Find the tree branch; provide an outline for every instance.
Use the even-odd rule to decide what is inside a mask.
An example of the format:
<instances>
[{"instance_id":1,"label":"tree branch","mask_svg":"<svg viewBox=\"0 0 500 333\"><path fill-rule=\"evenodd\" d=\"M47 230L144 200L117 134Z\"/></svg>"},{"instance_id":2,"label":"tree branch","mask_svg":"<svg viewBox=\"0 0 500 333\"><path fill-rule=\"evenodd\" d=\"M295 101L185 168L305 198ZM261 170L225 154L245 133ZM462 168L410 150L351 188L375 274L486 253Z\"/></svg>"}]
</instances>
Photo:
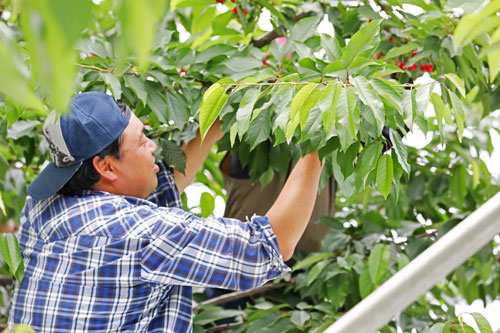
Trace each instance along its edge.
<instances>
[{"instance_id":1,"label":"tree branch","mask_svg":"<svg viewBox=\"0 0 500 333\"><path fill-rule=\"evenodd\" d=\"M227 294L223 295L204 301L194 308L195 313L196 312L200 311L200 306L204 306L208 305L213 306L247 297L250 297L265 293L271 290L283 288L294 284L297 278L293 278L288 282L284 282L276 284L269 283L251 290L245 291L237 291Z\"/></svg>"},{"instance_id":2,"label":"tree branch","mask_svg":"<svg viewBox=\"0 0 500 333\"><path fill-rule=\"evenodd\" d=\"M281 36L276 29L270 32L255 40L253 38L250 43L254 46L258 48L261 48L269 44L276 38L280 36ZM294 17L292 21L297 22L303 18L304 18L310 15L310 13L308 12L303 12Z\"/></svg>"}]
</instances>

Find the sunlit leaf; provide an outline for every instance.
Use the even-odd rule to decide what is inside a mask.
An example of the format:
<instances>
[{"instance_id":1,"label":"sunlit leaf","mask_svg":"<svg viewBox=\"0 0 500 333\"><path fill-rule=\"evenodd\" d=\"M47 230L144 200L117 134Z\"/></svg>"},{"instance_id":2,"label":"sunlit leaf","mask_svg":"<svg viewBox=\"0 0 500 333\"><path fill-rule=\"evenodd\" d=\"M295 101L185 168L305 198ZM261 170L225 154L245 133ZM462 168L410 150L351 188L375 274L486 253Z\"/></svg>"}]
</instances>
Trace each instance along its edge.
<instances>
[{"instance_id":1,"label":"sunlit leaf","mask_svg":"<svg viewBox=\"0 0 500 333\"><path fill-rule=\"evenodd\" d=\"M472 315L479 329L479 332L482 333L493 333L491 326L486 318L481 314L477 312L473 312Z\"/></svg>"},{"instance_id":2,"label":"sunlit leaf","mask_svg":"<svg viewBox=\"0 0 500 333\"><path fill-rule=\"evenodd\" d=\"M378 285L377 284L385 273L387 269L390 256L390 247L386 245L381 244L377 244L373 249L368 259L368 263L370 276L372 281L374 285Z\"/></svg>"},{"instance_id":3,"label":"sunlit leaf","mask_svg":"<svg viewBox=\"0 0 500 333\"><path fill-rule=\"evenodd\" d=\"M406 173L409 174L411 169L409 164L408 162L408 158L407 147L404 145L400 136L397 132L391 129L390 130L389 135L395 151L399 162Z\"/></svg>"},{"instance_id":4,"label":"sunlit leaf","mask_svg":"<svg viewBox=\"0 0 500 333\"><path fill-rule=\"evenodd\" d=\"M337 102L338 102L342 88L342 84L340 81L332 80L328 85L323 92L319 100L318 105L322 113L323 119L323 125L326 135L330 132L335 123L336 117Z\"/></svg>"},{"instance_id":5,"label":"sunlit leaf","mask_svg":"<svg viewBox=\"0 0 500 333\"><path fill-rule=\"evenodd\" d=\"M465 88L462 79L457 76L456 74L452 73L447 73L449 74L445 74L445 77L455 86L462 96L463 97L465 97Z\"/></svg>"},{"instance_id":6,"label":"sunlit leaf","mask_svg":"<svg viewBox=\"0 0 500 333\"><path fill-rule=\"evenodd\" d=\"M202 138L204 138L208 130L213 123L217 118L228 97L225 93L226 88L222 86L218 83L214 83L204 94L200 106L199 113L200 131Z\"/></svg>"},{"instance_id":7,"label":"sunlit leaf","mask_svg":"<svg viewBox=\"0 0 500 333\"><path fill-rule=\"evenodd\" d=\"M393 176L393 161L391 155L385 154L378 160L377 171L377 175L376 179L377 183L377 189L381 192L386 200L390 192L392 184Z\"/></svg>"},{"instance_id":8,"label":"sunlit leaf","mask_svg":"<svg viewBox=\"0 0 500 333\"><path fill-rule=\"evenodd\" d=\"M371 49L379 36L380 20L376 20L366 24L358 31L353 35L343 53L342 58L342 63L345 68L349 68L355 58L361 54L365 51Z\"/></svg>"},{"instance_id":9,"label":"sunlit leaf","mask_svg":"<svg viewBox=\"0 0 500 333\"><path fill-rule=\"evenodd\" d=\"M260 90L255 88L249 88L245 93L240 102L239 107L236 114L238 133L241 139L249 127L253 109L256 102L260 94Z\"/></svg>"},{"instance_id":10,"label":"sunlit leaf","mask_svg":"<svg viewBox=\"0 0 500 333\"><path fill-rule=\"evenodd\" d=\"M376 129L377 133L381 133L384 126L385 120L384 106L377 93L368 80L361 76L350 79L355 88L358 96L361 100L369 109L371 111L376 122Z\"/></svg>"}]
</instances>

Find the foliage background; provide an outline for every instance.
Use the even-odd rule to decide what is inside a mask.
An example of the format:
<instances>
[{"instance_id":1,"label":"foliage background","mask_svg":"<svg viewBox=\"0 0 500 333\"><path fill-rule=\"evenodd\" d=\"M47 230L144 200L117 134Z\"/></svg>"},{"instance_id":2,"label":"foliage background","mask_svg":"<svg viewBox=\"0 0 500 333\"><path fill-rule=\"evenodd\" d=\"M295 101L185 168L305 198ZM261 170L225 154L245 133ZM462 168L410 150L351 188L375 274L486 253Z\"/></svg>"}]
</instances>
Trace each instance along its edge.
<instances>
[{"instance_id":1,"label":"foliage background","mask_svg":"<svg viewBox=\"0 0 500 333\"><path fill-rule=\"evenodd\" d=\"M47 144L41 135L41 124L49 110L65 111L71 94L83 91L104 91L129 104L148 126L149 135L158 139L161 156L181 171L186 163L179 145L192 139L199 128L203 134L219 116L226 134L196 177L211 189L201 199L201 216L211 214L215 195L225 196L218 164L224 151L238 152L252 179L267 184L275 171L284 175L291 161L310 151L319 151L326 161L322 183L333 173L339 185L336 199L338 214L318 221L331 227L319 254L297 255L293 273L274 283L290 281L286 287L255 298L246 310L225 310L204 305L195 320L195 329L201 331L221 317L235 317L236 323L230 325L232 331L322 331L500 189L480 155L492 153L491 131L498 131L500 48L500 1L422 0L338 1L236 0L219 3L214 0L124 1L4 0L0 2L0 184L2 219L17 219L26 197L26 187L48 158ZM471 330L456 317L454 306L458 300L495 300L500 290L497 242L492 242L384 327L383 332L422 331ZM6 271L21 280L23 267L14 237L5 235L0 240ZM403 139L409 132L425 132L434 139L422 149L409 148ZM269 12L273 31L262 31L257 21L264 10ZM324 19L335 27L333 35L318 32L318 26ZM423 75L431 77L431 83L419 84L414 80ZM194 295L201 303L203 294Z\"/></svg>"}]
</instances>

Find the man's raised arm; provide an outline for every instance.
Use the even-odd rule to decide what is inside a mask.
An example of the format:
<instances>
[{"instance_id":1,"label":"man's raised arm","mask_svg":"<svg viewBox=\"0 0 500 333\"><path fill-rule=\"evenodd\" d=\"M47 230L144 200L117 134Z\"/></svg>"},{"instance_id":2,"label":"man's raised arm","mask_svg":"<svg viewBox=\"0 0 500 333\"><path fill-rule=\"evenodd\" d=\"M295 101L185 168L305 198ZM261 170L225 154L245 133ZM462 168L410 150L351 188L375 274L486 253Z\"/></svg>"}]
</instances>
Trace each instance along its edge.
<instances>
[{"instance_id":1,"label":"man's raised arm","mask_svg":"<svg viewBox=\"0 0 500 333\"><path fill-rule=\"evenodd\" d=\"M219 120L216 120L207 133L202 143L200 133L198 132L196 137L191 141L182 147L182 149L186 156L186 166L184 174L174 169L175 182L178 189L179 193L183 193L184 189L191 183L199 169L203 164L209 153L211 148L218 140L222 138L223 134L221 129Z\"/></svg>"},{"instance_id":2,"label":"man's raised arm","mask_svg":"<svg viewBox=\"0 0 500 333\"><path fill-rule=\"evenodd\" d=\"M311 216L317 195L318 185L322 167L317 153L310 153L300 159L292 171L280 194L273 205L266 214L269 221L276 236L281 253L285 261L292 257L295 247L303 233Z\"/></svg>"}]
</instances>

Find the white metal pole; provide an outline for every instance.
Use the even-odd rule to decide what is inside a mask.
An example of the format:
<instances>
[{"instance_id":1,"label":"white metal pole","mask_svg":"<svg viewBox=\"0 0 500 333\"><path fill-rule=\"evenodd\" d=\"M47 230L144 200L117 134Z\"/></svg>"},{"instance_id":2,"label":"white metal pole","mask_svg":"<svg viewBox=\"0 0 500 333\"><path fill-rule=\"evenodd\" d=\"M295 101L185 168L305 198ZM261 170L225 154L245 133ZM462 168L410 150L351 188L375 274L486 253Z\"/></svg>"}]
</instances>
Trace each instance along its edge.
<instances>
[{"instance_id":1,"label":"white metal pole","mask_svg":"<svg viewBox=\"0 0 500 333\"><path fill-rule=\"evenodd\" d=\"M500 232L500 193L498 193L432 245L406 266L368 296L323 332L330 333L366 333L375 332L422 295L424 293L473 255L490 241Z\"/></svg>"}]
</instances>

